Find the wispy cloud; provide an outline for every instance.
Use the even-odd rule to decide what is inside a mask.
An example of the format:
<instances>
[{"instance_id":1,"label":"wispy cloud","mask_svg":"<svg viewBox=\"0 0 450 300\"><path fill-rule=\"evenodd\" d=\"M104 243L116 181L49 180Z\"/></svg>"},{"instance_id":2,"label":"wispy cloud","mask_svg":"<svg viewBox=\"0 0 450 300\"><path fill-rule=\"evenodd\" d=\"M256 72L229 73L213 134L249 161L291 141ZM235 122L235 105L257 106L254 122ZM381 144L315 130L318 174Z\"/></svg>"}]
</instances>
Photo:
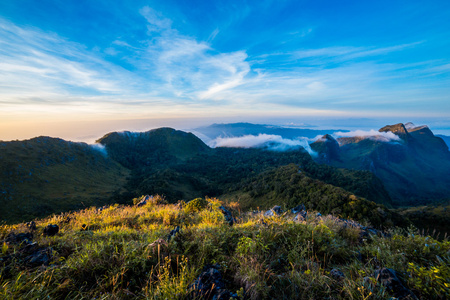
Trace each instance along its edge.
<instances>
[{"instance_id":1,"label":"wispy cloud","mask_svg":"<svg viewBox=\"0 0 450 300\"><path fill-rule=\"evenodd\" d=\"M330 59L331 58L338 61L343 61L352 60L356 58L363 58L384 55L395 52L421 45L425 41L420 41L411 43L384 47L332 47L313 49L302 50L296 51L292 53L287 53L296 59L326 58Z\"/></svg>"},{"instance_id":2,"label":"wispy cloud","mask_svg":"<svg viewBox=\"0 0 450 300\"><path fill-rule=\"evenodd\" d=\"M181 34L171 27L171 21L149 7L144 7L140 12L150 24L149 34L152 39L142 60L135 62L139 64L144 63L149 70L153 70L165 84L167 92L173 91L176 97L185 97L189 99L207 99L218 92L228 90L242 84L245 76L249 73L250 69L246 53L241 51L226 53L218 53L207 43ZM216 29L212 34L211 39L215 37L220 30Z\"/></svg>"},{"instance_id":3,"label":"wispy cloud","mask_svg":"<svg viewBox=\"0 0 450 300\"><path fill-rule=\"evenodd\" d=\"M87 50L81 45L67 41L59 36L33 28L21 28L9 22L0 19L0 76L2 100L21 97L40 97L47 98L51 96L66 95L118 94L126 91L126 87L131 81L132 74L112 64L108 63Z\"/></svg>"},{"instance_id":4,"label":"wispy cloud","mask_svg":"<svg viewBox=\"0 0 450 300\"><path fill-rule=\"evenodd\" d=\"M358 137L374 139L385 142L400 141L400 137L391 132L381 132L374 130L367 131L359 130L355 130L357 131L341 132L336 132L332 134L335 138L342 137Z\"/></svg>"},{"instance_id":5,"label":"wispy cloud","mask_svg":"<svg viewBox=\"0 0 450 300\"><path fill-rule=\"evenodd\" d=\"M298 149L303 148L312 155L315 155L315 153L310 147L307 139L301 139L303 138L295 139L285 139L278 135L258 134L260 135L248 135L237 137L220 137L208 142L208 145L213 148L218 147L225 147L248 148L265 148L274 151L285 151Z\"/></svg>"}]
</instances>

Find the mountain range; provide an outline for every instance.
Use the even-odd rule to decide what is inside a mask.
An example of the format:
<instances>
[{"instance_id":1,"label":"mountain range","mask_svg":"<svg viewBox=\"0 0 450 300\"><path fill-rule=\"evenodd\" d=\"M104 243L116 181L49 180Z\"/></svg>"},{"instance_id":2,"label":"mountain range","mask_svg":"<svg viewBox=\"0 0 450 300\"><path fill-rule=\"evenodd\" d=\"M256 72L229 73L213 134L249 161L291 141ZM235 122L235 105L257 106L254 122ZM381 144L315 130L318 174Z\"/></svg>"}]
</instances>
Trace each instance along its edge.
<instances>
[{"instance_id":1,"label":"mountain range","mask_svg":"<svg viewBox=\"0 0 450 300\"><path fill-rule=\"evenodd\" d=\"M435 136L427 126L416 126L412 123L398 124L386 126L378 130L381 135L366 137L357 136L353 137L342 137L335 139L328 134L310 145L319 154L316 161L337 167L361 170L368 170L381 179L392 198L394 205L410 205L427 204L440 199L449 198L450 180L450 153L446 144L442 138Z\"/></svg>"},{"instance_id":2,"label":"mountain range","mask_svg":"<svg viewBox=\"0 0 450 300\"><path fill-rule=\"evenodd\" d=\"M448 148L441 138L436 137L426 126L419 127L407 123L383 127L376 136L333 137L339 131L331 131L312 143L309 150L296 143L282 151L271 144L264 143L257 147L210 147L194 134L169 128L161 128L143 132L111 132L100 138L95 146L46 137L39 137L27 141L0 142L0 189L1 219L7 222L25 221L58 212L79 209L93 205L103 205L111 203L125 203L134 197L147 194L162 195L171 203L205 196L218 197L223 200L241 202L243 208L268 208L276 204L290 206L304 204L307 208L368 221L376 225L399 223L405 223L401 216L388 209L397 205L432 203L448 198L450 183L449 169L450 160ZM295 140L307 134L310 138L324 132L312 129L284 128L274 126L240 123L236 124L213 124L207 130L195 129L210 139L265 134L273 137L277 132L285 139Z\"/></svg>"}]
</instances>

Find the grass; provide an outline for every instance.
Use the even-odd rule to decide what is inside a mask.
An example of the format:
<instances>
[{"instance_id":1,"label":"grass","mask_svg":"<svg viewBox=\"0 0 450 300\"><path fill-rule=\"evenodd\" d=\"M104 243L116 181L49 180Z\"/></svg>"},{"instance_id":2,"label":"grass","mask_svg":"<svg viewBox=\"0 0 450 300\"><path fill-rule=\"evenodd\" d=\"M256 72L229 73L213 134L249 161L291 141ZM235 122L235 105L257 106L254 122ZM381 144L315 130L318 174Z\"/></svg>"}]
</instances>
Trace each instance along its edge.
<instances>
[{"instance_id":1,"label":"grass","mask_svg":"<svg viewBox=\"0 0 450 300\"><path fill-rule=\"evenodd\" d=\"M393 295L373 277L374 271L382 266L395 269L402 278L404 285L422 299L445 299L450 297L450 242L446 240L439 241L419 234L412 228L405 230L397 228L390 230L391 238L373 236L366 242L360 242L360 228L346 226L333 215L320 217L310 210L308 220L294 222L291 213L262 219L262 213L242 211L238 203L229 203L237 222L230 227L218 209L222 203L216 199L196 199L195 203L166 204L162 201L151 201L142 207L117 205L101 210L94 207L77 212L55 215L36 221L38 229L34 234L34 241L51 251L51 261L48 265L29 267L20 255L23 245L3 243L0 258L0 299L188 299L190 294L189 288L206 264L220 264L226 288L246 299L389 299ZM0 242L11 232L27 232L25 224L0 226ZM59 224L60 232L54 237L42 237L43 228L49 224ZM341 270L345 277L341 279L333 277L330 273L333 268ZM168 234L177 226L181 226L181 232L167 241ZM3 259L11 255L13 259Z\"/></svg>"}]
</instances>

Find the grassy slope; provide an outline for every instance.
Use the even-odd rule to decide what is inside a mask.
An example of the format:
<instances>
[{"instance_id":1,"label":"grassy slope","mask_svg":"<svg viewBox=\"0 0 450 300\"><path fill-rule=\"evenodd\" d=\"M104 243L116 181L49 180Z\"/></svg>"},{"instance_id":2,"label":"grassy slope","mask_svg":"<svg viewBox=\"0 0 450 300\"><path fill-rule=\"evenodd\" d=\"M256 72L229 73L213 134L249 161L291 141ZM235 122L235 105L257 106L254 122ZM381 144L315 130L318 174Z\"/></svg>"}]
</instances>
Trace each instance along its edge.
<instances>
[{"instance_id":1,"label":"grassy slope","mask_svg":"<svg viewBox=\"0 0 450 300\"><path fill-rule=\"evenodd\" d=\"M382 227L390 226L393 224L406 226L406 221L399 215L391 212L383 206L359 197L343 189L312 178L301 172L295 164L281 167L274 170L266 172L248 180L237 186L235 191L221 196L220 198L229 201L237 201L245 209L255 208L268 209L275 205L280 205L284 207L294 207L303 203L308 209L312 209L327 213L332 213L346 218L348 217L369 223L373 226Z\"/></svg>"},{"instance_id":2,"label":"grassy slope","mask_svg":"<svg viewBox=\"0 0 450 300\"><path fill-rule=\"evenodd\" d=\"M95 205L106 204L109 198L113 196L115 192L120 192L126 181L129 171L100 152L85 144L68 142L58 139L40 137L34 139L18 142L5 142L0 144L0 201L2 208L0 212L0 219L10 222L16 222L44 216L52 213L83 208Z\"/></svg>"},{"instance_id":3,"label":"grassy slope","mask_svg":"<svg viewBox=\"0 0 450 300\"><path fill-rule=\"evenodd\" d=\"M442 239L450 233L450 200L443 202L445 203L426 206L409 207L397 209L397 212L410 220L416 227L420 229L425 233L434 235L441 239Z\"/></svg>"},{"instance_id":4,"label":"grassy slope","mask_svg":"<svg viewBox=\"0 0 450 300\"><path fill-rule=\"evenodd\" d=\"M293 222L290 213L279 217L265 218L265 222L260 222L261 214L237 213L239 204L233 203L238 222L232 227L225 223L223 216L217 208L220 203L210 199L208 206L194 213L177 205L151 204L141 207L115 206L99 211L94 208L74 213L53 216L37 221L38 229L33 240L43 247L50 247L52 263L47 266L30 267L22 262L18 245L4 243L0 257L0 298L7 299L186 299L188 295L188 287L200 273L204 265L210 263L220 263L227 289L251 299L389 299L393 296L373 276L374 270L383 267L394 268L402 278L406 287L410 289L421 299L444 299L450 297L450 241L440 242L413 232L391 231L392 238L372 236L368 242L359 242L360 228L348 227L332 216L318 217L310 210L307 221ZM41 235L43 228L50 223L59 224L61 231L55 237L45 237ZM11 231L19 232L25 230L24 224L0 226L0 241ZM168 243L164 240L176 225L182 225L182 232ZM341 269L345 277L342 281L329 274L333 268ZM14 252L16 257L11 260L3 259ZM81 231L82 224L88 225L88 230Z\"/></svg>"}]
</instances>

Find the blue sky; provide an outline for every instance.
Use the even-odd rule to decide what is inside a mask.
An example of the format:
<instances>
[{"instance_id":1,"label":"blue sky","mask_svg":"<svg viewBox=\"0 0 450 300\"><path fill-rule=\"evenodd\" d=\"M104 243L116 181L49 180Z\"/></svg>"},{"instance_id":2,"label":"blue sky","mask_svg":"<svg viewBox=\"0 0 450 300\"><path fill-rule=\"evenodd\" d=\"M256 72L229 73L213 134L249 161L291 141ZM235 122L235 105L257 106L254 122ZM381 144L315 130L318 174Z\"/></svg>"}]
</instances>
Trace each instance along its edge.
<instances>
[{"instance_id":1,"label":"blue sky","mask_svg":"<svg viewBox=\"0 0 450 300\"><path fill-rule=\"evenodd\" d=\"M125 129L137 129L159 125L179 127L183 124L236 121L319 123L326 120L361 121L363 126L366 121L427 123L438 129L450 128L450 1L242 1L136 1L6 0L0 2L0 140L39 134L64 136L65 131L97 128L101 130L118 129L119 124Z\"/></svg>"}]
</instances>

